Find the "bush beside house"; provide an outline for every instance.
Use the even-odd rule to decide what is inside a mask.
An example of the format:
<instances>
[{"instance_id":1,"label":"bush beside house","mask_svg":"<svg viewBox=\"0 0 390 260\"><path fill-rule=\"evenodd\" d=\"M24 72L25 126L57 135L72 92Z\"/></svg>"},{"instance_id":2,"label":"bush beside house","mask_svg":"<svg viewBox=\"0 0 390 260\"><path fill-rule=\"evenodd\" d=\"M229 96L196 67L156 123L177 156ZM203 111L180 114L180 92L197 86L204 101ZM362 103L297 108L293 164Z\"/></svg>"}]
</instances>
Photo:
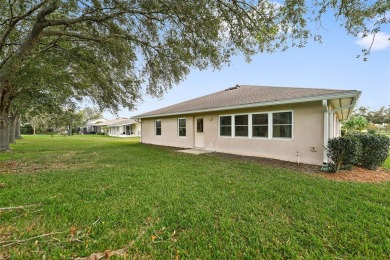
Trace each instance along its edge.
<instances>
[{"instance_id":1,"label":"bush beside house","mask_svg":"<svg viewBox=\"0 0 390 260\"><path fill-rule=\"evenodd\" d=\"M383 164L389 155L390 138L384 135L365 133L354 133L332 139L330 139L326 148L327 155L332 161L328 168L332 171L338 172L341 169L351 169L353 165L358 165L370 169L375 169Z\"/></svg>"}]
</instances>

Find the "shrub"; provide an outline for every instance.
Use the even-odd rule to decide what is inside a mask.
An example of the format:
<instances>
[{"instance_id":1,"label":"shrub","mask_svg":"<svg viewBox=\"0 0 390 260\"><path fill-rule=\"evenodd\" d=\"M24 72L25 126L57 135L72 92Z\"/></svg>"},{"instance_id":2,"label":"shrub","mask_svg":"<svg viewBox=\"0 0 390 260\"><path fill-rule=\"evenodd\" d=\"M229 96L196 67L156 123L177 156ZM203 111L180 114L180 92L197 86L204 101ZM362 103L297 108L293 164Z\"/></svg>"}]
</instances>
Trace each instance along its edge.
<instances>
[{"instance_id":1,"label":"shrub","mask_svg":"<svg viewBox=\"0 0 390 260\"><path fill-rule=\"evenodd\" d=\"M358 160L360 149L360 144L358 140L355 136L351 135L346 136L338 137L337 138L329 139L326 149L327 156L331 159L333 163L329 164L331 169L336 172L343 168L350 169Z\"/></svg>"},{"instance_id":2,"label":"shrub","mask_svg":"<svg viewBox=\"0 0 390 260\"><path fill-rule=\"evenodd\" d=\"M21 134L25 135L28 134L33 134L33 129L31 125L29 124L25 124L21 126L20 129Z\"/></svg>"},{"instance_id":3,"label":"shrub","mask_svg":"<svg viewBox=\"0 0 390 260\"><path fill-rule=\"evenodd\" d=\"M358 140L361 145L361 151L359 152L357 164L370 169L375 169L383 164L389 155L390 138L384 135L376 134L368 134L356 133L352 135Z\"/></svg>"}]
</instances>

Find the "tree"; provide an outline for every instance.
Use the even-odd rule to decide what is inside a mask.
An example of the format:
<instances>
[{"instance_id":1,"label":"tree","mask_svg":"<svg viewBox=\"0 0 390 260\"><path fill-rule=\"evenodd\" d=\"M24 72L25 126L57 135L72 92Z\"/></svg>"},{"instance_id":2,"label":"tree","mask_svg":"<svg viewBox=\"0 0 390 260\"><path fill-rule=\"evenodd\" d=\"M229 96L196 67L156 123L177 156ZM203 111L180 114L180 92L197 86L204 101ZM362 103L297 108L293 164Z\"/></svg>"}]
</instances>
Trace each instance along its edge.
<instances>
[{"instance_id":1,"label":"tree","mask_svg":"<svg viewBox=\"0 0 390 260\"><path fill-rule=\"evenodd\" d=\"M306 1L287 0L282 5L266 1L259 2L219 0L188 1L144 0L137 1L111 0L62 1L58 0L29 0L9 1L1 0L0 17L0 151L9 149L8 142L8 117L14 101L21 95L32 88L38 94L62 95L79 100L87 96L102 109L117 110L120 105L131 109L144 92L159 97L168 89L183 79L193 67L204 69L210 66L217 69L229 61L229 58L239 52L244 54L248 61L255 52L272 52L278 49L284 50L289 46L303 47L310 35L306 27L309 10ZM345 18L345 29L351 34L378 32L383 24L387 24L386 12L388 8L385 1L378 1L372 4L365 1L324 1L316 0L312 8L316 15L311 19L319 23L322 15L328 10L334 10L336 16ZM373 24L373 28L368 28L365 24Z\"/></svg>"},{"instance_id":2,"label":"tree","mask_svg":"<svg viewBox=\"0 0 390 260\"><path fill-rule=\"evenodd\" d=\"M369 122L375 124L385 124L390 123L390 104L387 108L384 106L381 107L377 110L372 110L371 111L369 107L360 107L356 110L353 112L357 115L363 117Z\"/></svg>"},{"instance_id":3,"label":"tree","mask_svg":"<svg viewBox=\"0 0 390 260\"><path fill-rule=\"evenodd\" d=\"M36 86L32 85L27 90L19 95L12 101L9 134L9 139L11 144L11 140L15 141L19 133L20 137L20 124L18 124L20 116L33 127L33 135L37 131L41 132L46 132L49 127L50 118L55 118L58 113L60 115L66 105L70 105L75 106L75 101L69 100L69 95L65 93L57 93L40 91ZM12 128L16 128L14 132Z\"/></svg>"},{"instance_id":4,"label":"tree","mask_svg":"<svg viewBox=\"0 0 390 260\"><path fill-rule=\"evenodd\" d=\"M82 123L80 124L84 125L89 121L96 119L99 119L103 117L102 112L102 111L97 108L90 107L86 107L80 110L80 114L82 115Z\"/></svg>"},{"instance_id":5,"label":"tree","mask_svg":"<svg viewBox=\"0 0 390 260\"><path fill-rule=\"evenodd\" d=\"M32 129L32 134L41 133L45 133L48 131L60 133L67 132L70 136L73 132L73 129L81 128L83 126L89 121L93 119L97 119L102 117L102 114L100 110L96 108L86 107L80 110L77 107L75 103L70 102L70 103L59 105L56 107L50 106L47 104L41 107L35 106L33 110L24 112L24 121L30 125ZM48 109L49 106L53 109Z\"/></svg>"},{"instance_id":6,"label":"tree","mask_svg":"<svg viewBox=\"0 0 390 260\"><path fill-rule=\"evenodd\" d=\"M346 130L348 131L355 130L360 131L366 129L368 125L368 122L364 117L360 116L354 116L352 117L343 123L342 127Z\"/></svg>"},{"instance_id":7,"label":"tree","mask_svg":"<svg viewBox=\"0 0 390 260\"><path fill-rule=\"evenodd\" d=\"M54 128L55 132L59 133L63 133L67 132L68 135L72 135L73 131L71 130L75 127L79 127L83 122L83 114L79 112L77 112L75 107L74 106L70 106L68 107L64 107L61 112L56 114L55 116L51 118L50 123Z\"/></svg>"},{"instance_id":8,"label":"tree","mask_svg":"<svg viewBox=\"0 0 390 260\"><path fill-rule=\"evenodd\" d=\"M380 109L376 111L372 111L368 114L370 114L371 122L375 124L382 124L389 123L390 121L390 105L387 110L383 105L382 107L378 108Z\"/></svg>"}]
</instances>

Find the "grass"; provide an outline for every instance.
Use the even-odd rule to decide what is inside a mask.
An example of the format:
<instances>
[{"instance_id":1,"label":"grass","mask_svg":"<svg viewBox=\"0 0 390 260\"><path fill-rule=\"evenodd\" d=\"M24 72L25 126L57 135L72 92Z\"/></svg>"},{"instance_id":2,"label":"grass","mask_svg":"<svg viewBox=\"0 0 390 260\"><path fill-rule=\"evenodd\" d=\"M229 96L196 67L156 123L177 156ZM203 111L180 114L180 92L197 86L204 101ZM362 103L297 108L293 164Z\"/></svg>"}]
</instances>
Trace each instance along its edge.
<instances>
[{"instance_id":1,"label":"grass","mask_svg":"<svg viewBox=\"0 0 390 260\"><path fill-rule=\"evenodd\" d=\"M32 205L23 209L0 211L0 258L73 258L107 250L125 248L129 258L154 258L169 259L178 257L191 259L262 258L390 258L390 183L370 184L331 181L318 176L263 166L249 162L227 160L214 155L195 155L175 153L170 149L141 144L135 139L113 138L101 136L26 136L12 147L13 152L0 154L0 207Z\"/></svg>"},{"instance_id":2,"label":"grass","mask_svg":"<svg viewBox=\"0 0 390 260\"><path fill-rule=\"evenodd\" d=\"M390 155L384 163L383 167L390 170Z\"/></svg>"}]
</instances>

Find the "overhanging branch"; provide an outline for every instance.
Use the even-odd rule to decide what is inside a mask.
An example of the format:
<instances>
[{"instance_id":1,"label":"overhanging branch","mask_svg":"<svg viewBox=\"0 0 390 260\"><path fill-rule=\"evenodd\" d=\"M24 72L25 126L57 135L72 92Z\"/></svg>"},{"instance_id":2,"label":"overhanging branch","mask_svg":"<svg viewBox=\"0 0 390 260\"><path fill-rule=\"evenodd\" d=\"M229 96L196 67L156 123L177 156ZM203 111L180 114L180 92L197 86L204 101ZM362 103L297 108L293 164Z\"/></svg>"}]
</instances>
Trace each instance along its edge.
<instances>
[{"instance_id":1,"label":"overhanging branch","mask_svg":"<svg viewBox=\"0 0 390 260\"><path fill-rule=\"evenodd\" d=\"M9 21L10 21L8 28L3 34L0 38L0 52L2 51L5 42L11 32L15 27L18 22L24 19L32 14L49 1L47 0L45 0L33 7L28 11L24 14L20 16L12 17L11 18Z\"/></svg>"},{"instance_id":2,"label":"overhanging branch","mask_svg":"<svg viewBox=\"0 0 390 260\"><path fill-rule=\"evenodd\" d=\"M41 35L44 36L62 36L86 40L97 42L101 42L105 39L102 37L98 37L88 36L73 32L60 31L52 30L45 30L47 31L43 31Z\"/></svg>"}]
</instances>

